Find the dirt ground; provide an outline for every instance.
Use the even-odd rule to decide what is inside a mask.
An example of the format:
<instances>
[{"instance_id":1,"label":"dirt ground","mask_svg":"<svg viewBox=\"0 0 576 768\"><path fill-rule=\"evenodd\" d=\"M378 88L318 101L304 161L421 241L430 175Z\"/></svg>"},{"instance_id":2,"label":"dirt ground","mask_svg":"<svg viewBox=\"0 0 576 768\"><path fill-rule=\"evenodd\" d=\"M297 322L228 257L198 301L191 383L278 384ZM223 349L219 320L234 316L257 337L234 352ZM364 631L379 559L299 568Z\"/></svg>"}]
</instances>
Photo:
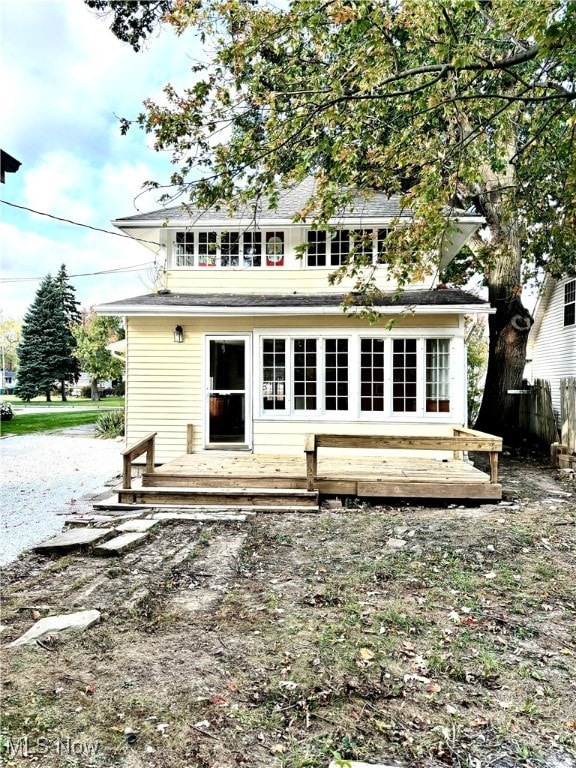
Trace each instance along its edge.
<instances>
[{"instance_id":1,"label":"dirt ground","mask_svg":"<svg viewBox=\"0 0 576 768\"><path fill-rule=\"evenodd\" d=\"M501 474L506 496L502 504L357 506L351 501L317 514L258 514L244 523L167 523L156 529L148 543L118 559L104 559L78 554L50 560L30 553L3 570L2 727L0 749L6 765L69 766L121 766L125 768L272 768L327 767L332 760L355 760L414 768L433 766L574 768L576 760L576 482L532 457L503 457ZM52 638L40 645L7 648L37 617L91 608L102 611L101 621L83 633Z\"/></svg>"}]
</instances>

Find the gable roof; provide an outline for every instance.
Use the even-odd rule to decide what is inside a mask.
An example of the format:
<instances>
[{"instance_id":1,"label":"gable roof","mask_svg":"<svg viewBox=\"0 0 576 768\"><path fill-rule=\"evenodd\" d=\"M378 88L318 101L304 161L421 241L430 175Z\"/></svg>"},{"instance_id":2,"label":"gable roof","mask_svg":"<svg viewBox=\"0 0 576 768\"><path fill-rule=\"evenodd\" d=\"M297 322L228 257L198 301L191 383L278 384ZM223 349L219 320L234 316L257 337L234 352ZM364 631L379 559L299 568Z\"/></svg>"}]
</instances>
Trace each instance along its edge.
<instances>
[{"instance_id":1,"label":"gable roof","mask_svg":"<svg viewBox=\"0 0 576 768\"><path fill-rule=\"evenodd\" d=\"M166 292L158 292L103 304L95 308L98 314L114 315L156 315L160 316L191 315L265 315L278 314L337 315L343 312L343 305L350 294L341 293L244 294L213 293L207 294L185 294ZM410 312L420 314L441 313L460 314L466 312L490 312L489 303L463 290L449 288L429 290L408 290L399 295L388 293L375 298L373 306L387 314L399 314ZM362 309L363 305L359 296L358 310Z\"/></svg>"},{"instance_id":2,"label":"gable roof","mask_svg":"<svg viewBox=\"0 0 576 768\"><path fill-rule=\"evenodd\" d=\"M293 215L301 209L314 192L315 181L310 178L280 191L276 208L271 208L266 198L257 203L243 204L232 215L226 206L205 208L184 205L165 208L116 219L112 223L121 229L126 228L165 224L171 225L202 226L225 222L246 226L250 224L277 223L293 224ZM390 196L380 191L372 191L364 193L356 191L350 204L333 218L338 221L387 220L395 218L411 218L411 210L401 207L400 196ZM460 209L458 218L464 217L479 222L481 217Z\"/></svg>"}]
</instances>

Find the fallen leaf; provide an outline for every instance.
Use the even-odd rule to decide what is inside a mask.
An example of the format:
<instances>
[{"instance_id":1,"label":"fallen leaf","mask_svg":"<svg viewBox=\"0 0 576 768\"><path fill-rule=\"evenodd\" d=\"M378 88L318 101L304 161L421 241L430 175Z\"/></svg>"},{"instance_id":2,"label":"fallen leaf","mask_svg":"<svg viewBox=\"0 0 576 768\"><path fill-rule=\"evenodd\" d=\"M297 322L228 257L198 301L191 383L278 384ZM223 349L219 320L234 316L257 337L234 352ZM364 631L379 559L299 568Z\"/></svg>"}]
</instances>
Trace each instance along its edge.
<instances>
[{"instance_id":1,"label":"fallen leaf","mask_svg":"<svg viewBox=\"0 0 576 768\"><path fill-rule=\"evenodd\" d=\"M280 754L285 752L285 748L284 745L280 744L274 744L270 749L271 753L276 753Z\"/></svg>"},{"instance_id":2,"label":"fallen leaf","mask_svg":"<svg viewBox=\"0 0 576 768\"><path fill-rule=\"evenodd\" d=\"M471 727L482 727L488 725L488 721L481 717L479 717L469 722Z\"/></svg>"},{"instance_id":3,"label":"fallen leaf","mask_svg":"<svg viewBox=\"0 0 576 768\"><path fill-rule=\"evenodd\" d=\"M85 693L88 695L92 695L94 694L96 689L95 685L91 684L88 684L85 689Z\"/></svg>"},{"instance_id":4,"label":"fallen leaf","mask_svg":"<svg viewBox=\"0 0 576 768\"><path fill-rule=\"evenodd\" d=\"M360 650L359 655L360 653L360 658L365 661L371 660L375 657L375 653L370 649L366 647L361 647Z\"/></svg>"},{"instance_id":5,"label":"fallen leaf","mask_svg":"<svg viewBox=\"0 0 576 768\"><path fill-rule=\"evenodd\" d=\"M441 691L442 690L441 686L437 683L432 683L426 687L426 691L432 693L436 693Z\"/></svg>"}]
</instances>

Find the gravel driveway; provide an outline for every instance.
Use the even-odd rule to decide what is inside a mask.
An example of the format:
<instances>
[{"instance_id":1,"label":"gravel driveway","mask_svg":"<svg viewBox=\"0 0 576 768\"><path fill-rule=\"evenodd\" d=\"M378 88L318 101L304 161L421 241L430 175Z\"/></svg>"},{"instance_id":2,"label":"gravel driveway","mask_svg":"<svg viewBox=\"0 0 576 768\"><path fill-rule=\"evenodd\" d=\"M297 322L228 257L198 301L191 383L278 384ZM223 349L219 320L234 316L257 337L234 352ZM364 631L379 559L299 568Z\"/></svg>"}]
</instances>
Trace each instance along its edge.
<instances>
[{"instance_id":1,"label":"gravel driveway","mask_svg":"<svg viewBox=\"0 0 576 768\"><path fill-rule=\"evenodd\" d=\"M112 491L106 485L120 477L122 466L121 452L124 443L113 440L94 439L92 432L93 427L87 426L63 431L22 436L7 436L0 441L2 472L0 480L0 565L4 565L16 559L21 552L60 532L63 528L65 515L81 511L91 511L93 501L102 494L111 495Z\"/></svg>"}]
</instances>

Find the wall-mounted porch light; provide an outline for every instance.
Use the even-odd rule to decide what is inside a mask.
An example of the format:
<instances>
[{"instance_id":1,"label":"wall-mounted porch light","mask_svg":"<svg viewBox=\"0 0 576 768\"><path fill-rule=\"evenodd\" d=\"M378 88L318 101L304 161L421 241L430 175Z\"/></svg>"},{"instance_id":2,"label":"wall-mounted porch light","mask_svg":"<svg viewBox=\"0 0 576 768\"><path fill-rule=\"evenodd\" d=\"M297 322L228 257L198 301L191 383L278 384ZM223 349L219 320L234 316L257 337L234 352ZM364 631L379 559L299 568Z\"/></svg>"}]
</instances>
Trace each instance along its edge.
<instances>
[{"instance_id":1,"label":"wall-mounted porch light","mask_svg":"<svg viewBox=\"0 0 576 768\"><path fill-rule=\"evenodd\" d=\"M176 325L174 329L173 336L175 344L176 343L183 343L184 339L184 334L183 327L180 325Z\"/></svg>"}]
</instances>

